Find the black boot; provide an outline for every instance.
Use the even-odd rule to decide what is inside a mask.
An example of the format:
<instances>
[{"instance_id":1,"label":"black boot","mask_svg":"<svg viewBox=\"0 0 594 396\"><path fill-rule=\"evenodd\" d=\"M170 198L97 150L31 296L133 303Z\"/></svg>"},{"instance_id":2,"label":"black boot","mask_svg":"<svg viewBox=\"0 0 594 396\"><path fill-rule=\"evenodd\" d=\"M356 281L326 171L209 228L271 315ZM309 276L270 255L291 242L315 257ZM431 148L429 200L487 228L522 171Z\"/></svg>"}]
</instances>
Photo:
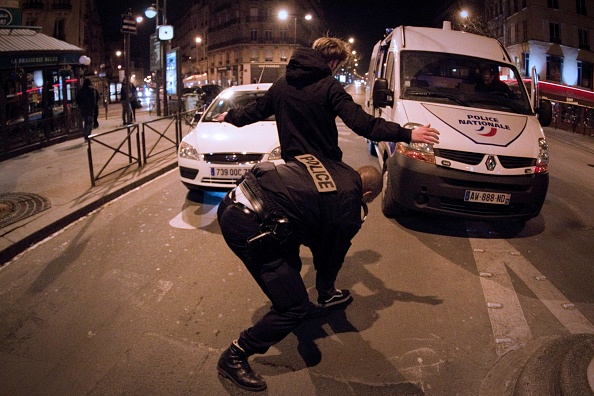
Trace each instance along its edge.
<instances>
[{"instance_id":1,"label":"black boot","mask_svg":"<svg viewBox=\"0 0 594 396\"><path fill-rule=\"evenodd\" d=\"M229 379L239 387L251 391L260 391L266 389L267 386L262 377L254 373L248 362L248 356L238 345L235 341L222 354L218 362L217 369L218 373L224 377Z\"/></svg>"}]
</instances>

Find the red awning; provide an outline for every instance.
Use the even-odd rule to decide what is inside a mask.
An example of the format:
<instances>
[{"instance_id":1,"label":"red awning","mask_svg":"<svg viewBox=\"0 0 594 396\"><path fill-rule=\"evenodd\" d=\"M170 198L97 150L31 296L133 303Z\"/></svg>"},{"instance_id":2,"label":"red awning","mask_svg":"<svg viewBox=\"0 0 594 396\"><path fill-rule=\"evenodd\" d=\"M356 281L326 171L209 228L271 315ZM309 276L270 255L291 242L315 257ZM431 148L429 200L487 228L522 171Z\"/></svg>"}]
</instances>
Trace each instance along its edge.
<instances>
[{"instance_id":1,"label":"red awning","mask_svg":"<svg viewBox=\"0 0 594 396\"><path fill-rule=\"evenodd\" d=\"M561 84L544 81L539 81L538 84L539 96L542 98L581 106L592 107L594 108L594 92L590 90L562 85Z\"/></svg>"}]
</instances>

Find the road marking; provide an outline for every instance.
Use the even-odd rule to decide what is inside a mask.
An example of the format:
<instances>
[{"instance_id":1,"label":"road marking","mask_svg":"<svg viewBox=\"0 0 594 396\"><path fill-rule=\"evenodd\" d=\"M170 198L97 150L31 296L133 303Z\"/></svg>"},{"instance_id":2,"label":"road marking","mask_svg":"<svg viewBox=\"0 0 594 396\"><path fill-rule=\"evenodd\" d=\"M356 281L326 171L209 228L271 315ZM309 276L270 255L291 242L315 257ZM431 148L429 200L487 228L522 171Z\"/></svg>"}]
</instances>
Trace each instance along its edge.
<instances>
[{"instance_id":1,"label":"road marking","mask_svg":"<svg viewBox=\"0 0 594 396\"><path fill-rule=\"evenodd\" d=\"M497 354L500 356L530 340L532 335L507 269L513 271L569 332L573 334L584 333L594 333L594 327L573 305L561 292L557 289L524 257L505 240L469 238L472 248L491 322L495 341Z\"/></svg>"},{"instance_id":2,"label":"road marking","mask_svg":"<svg viewBox=\"0 0 594 396\"><path fill-rule=\"evenodd\" d=\"M503 240L469 238L470 243L473 249L475 262L480 275L480 280L487 305L498 356L502 356L507 352L524 344L531 339L532 335L510 277L505 266L504 258L509 254L509 245Z\"/></svg>"},{"instance_id":3,"label":"road marking","mask_svg":"<svg viewBox=\"0 0 594 396\"><path fill-rule=\"evenodd\" d=\"M185 208L177 215L168 222L171 227L182 229L202 229L211 225L212 223L217 221L217 215L218 205L192 204Z\"/></svg>"}]
</instances>

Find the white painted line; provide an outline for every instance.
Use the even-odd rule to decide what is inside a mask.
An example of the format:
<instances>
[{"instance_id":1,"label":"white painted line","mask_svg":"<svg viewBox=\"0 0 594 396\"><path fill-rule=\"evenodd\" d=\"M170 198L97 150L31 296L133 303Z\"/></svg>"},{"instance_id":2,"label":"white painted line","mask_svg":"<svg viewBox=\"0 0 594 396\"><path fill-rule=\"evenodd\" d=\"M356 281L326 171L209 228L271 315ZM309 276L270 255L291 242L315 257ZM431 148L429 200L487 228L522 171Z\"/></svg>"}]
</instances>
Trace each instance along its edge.
<instances>
[{"instance_id":1,"label":"white painted line","mask_svg":"<svg viewBox=\"0 0 594 396\"><path fill-rule=\"evenodd\" d=\"M510 277L505 266L504 260L509 256L509 244L503 240L469 238L477 268L479 274L488 272L491 276L481 276L480 280L488 310L498 356L502 356L508 351L519 347L531 339L532 335Z\"/></svg>"},{"instance_id":2,"label":"white painted line","mask_svg":"<svg viewBox=\"0 0 594 396\"><path fill-rule=\"evenodd\" d=\"M594 334L594 327L559 290L554 287L531 263L522 256L510 255L505 261L509 268L520 278L559 321L571 334L587 333ZM538 280L543 278L545 280Z\"/></svg>"}]
</instances>

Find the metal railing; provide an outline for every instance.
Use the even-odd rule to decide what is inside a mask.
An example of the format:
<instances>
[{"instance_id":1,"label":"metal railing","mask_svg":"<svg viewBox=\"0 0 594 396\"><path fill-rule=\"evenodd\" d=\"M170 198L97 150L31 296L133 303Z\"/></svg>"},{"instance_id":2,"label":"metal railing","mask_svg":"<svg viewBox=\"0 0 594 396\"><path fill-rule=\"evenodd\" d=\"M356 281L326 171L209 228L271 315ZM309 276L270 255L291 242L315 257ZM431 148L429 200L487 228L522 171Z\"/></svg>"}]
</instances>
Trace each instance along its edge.
<instances>
[{"instance_id":1,"label":"metal railing","mask_svg":"<svg viewBox=\"0 0 594 396\"><path fill-rule=\"evenodd\" d=\"M139 131L139 124L132 124L97 134L90 135L87 144L87 149L89 168L92 187L96 186L96 181L102 178L126 169L136 163L140 169L142 165ZM94 158L101 155L101 161L103 164L100 170L96 174L94 171L93 148L93 143L108 149L103 151ZM136 149L135 156L132 150L132 138L135 137ZM126 159L122 165L121 161L123 155ZM121 148L125 146L127 152ZM108 166L112 167L108 171ZM125 135L122 137L122 131Z\"/></svg>"},{"instance_id":2,"label":"metal railing","mask_svg":"<svg viewBox=\"0 0 594 396\"><path fill-rule=\"evenodd\" d=\"M145 166L151 159L165 153L171 152L176 153L182 138L183 123L192 127L188 120L189 112L193 118L194 111L179 113L145 122L132 124L101 133L90 135L87 145L88 161L92 187L96 186L98 180L119 172L124 172L134 164L138 168ZM95 172L96 165L101 163L99 171Z\"/></svg>"}]
</instances>

